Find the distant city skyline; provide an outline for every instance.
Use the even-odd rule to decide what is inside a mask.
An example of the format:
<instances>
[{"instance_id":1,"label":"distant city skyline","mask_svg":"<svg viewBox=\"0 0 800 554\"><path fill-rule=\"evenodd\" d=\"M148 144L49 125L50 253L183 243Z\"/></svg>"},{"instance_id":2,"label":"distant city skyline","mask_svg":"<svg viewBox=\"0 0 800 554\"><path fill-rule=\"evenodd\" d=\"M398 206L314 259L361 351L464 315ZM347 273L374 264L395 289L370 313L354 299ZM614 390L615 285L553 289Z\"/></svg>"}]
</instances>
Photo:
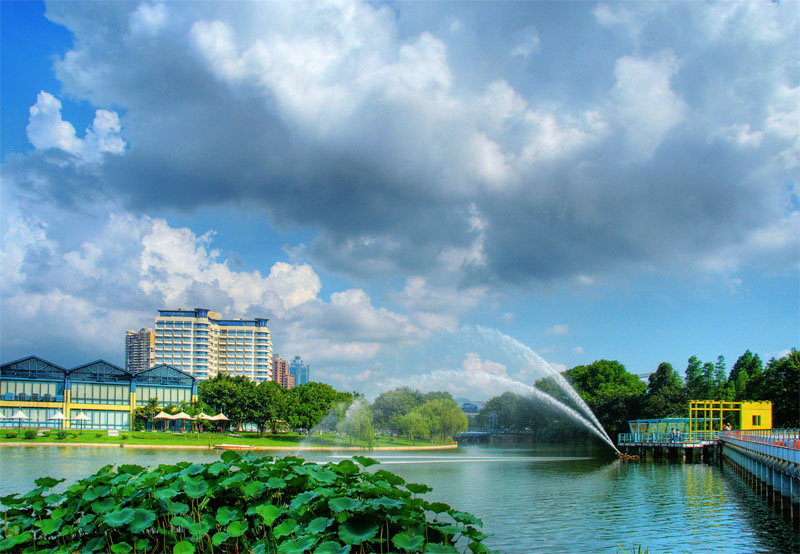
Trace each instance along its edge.
<instances>
[{"instance_id":1,"label":"distant city skyline","mask_svg":"<svg viewBox=\"0 0 800 554\"><path fill-rule=\"evenodd\" d=\"M0 151L2 158L0 196L0 359L7 361L34 354L69 365L100 357L124 367L120 342L127 329L152 328L154 308L206 306L247 319L270 318L271 339L287 356L299 353L313 365L313 380L365 393L397 384L434 383L433 373L466 398L489 398L502 378L529 383L541 375L601 359L619 360L634 374L648 374L666 361L682 372L690 355L711 362L722 354L730 365L747 349L767 360L797 346L800 333L800 78L796 65L800 5L796 2L323 2L51 2L0 2ZM550 364L506 353L513 338ZM498 331L496 343L469 341L476 326Z\"/></svg>"}]
</instances>

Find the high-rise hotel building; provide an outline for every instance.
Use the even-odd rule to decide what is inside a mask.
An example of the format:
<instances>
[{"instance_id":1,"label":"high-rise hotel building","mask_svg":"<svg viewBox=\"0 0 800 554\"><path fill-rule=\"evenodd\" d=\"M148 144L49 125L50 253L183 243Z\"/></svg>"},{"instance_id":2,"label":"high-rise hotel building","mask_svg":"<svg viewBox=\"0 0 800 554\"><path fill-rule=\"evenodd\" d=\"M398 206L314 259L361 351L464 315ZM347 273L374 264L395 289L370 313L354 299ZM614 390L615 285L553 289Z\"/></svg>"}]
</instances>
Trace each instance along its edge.
<instances>
[{"instance_id":1,"label":"high-rise hotel building","mask_svg":"<svg viewBox=\"0 0 800 554\"><path fill-rule=\"evenodd\" d=\"M247 319L222 319L219 314L203 308L191 310L160 310L156 319L155 342L155 364L169 364L190 374L200 380L210 378L219 373L245 376L256 382L272 380L272 345L266 318Z\"/></svg>"},{"instance_id":2,"label":"high-rise hotel building","mask_svg":"<svg viewBox=\"0 0 800 554\"><path fill-rule=\"evenodd\" d=\"M138 331L132 330L126 330L125 347L125 369L132 372L142 371L148 369L154 365L155 343L155 335L151 329L142 328Z\"/></svg>"}]
</instances>

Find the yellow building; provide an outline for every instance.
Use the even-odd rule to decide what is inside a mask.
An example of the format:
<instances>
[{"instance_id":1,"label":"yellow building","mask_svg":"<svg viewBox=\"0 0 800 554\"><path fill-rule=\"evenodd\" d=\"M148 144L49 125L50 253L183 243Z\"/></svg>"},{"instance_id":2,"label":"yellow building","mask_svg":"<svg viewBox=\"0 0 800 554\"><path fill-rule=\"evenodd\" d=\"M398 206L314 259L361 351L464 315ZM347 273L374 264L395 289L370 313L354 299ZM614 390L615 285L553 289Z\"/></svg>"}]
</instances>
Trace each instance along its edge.
<instances>
[{"instance_id":1,"label":"yellow building","mask_svg":"<svg viewBox=\"0 0 800 554\"><path fill-rule=\"evenodd\" d=\"M728 429L743 430L772 429L772 403L768 401L753 401L735 402L704 400L692 400L689 404L689 433L703 433L716 432Z\"/></svg>"},{"instance_id":2,"label":"yellow building","mask_svg":"<svg viewBox=\"0 0 800 554\"><path fill-rule=\"evenodd\" d=\"M169 364L186 372L201 380L213 377L217 373L245 376L254 381L258 382L272 379L272 343L266 318L246 319L222 319L219 314L203 308L191 310L160 310L155 323L155 364Z\"/></svg>"},{"instance_id":3,"label":"yellow building","mask_svg":"<svg viewBox=\"0 0 800 554\"><path fill-rule=\"evenodd\" d=\"M135 407L145 406L150 398L157 397L160 406L196 400L197 387L195 378L173 367L160 365L135 373L131 373L113 364L100 360L67 369L35 356L25 358L0 365L0 412L4 417L0 422L1 427L61 427L61 421L49 419L60 410L66 418L64 427L76 426L75 417L80 412L89 418L80 427L88 429L131 429ZM19 410L28 418L20 421L10 417Z\"/></svg>"}]
</instances>

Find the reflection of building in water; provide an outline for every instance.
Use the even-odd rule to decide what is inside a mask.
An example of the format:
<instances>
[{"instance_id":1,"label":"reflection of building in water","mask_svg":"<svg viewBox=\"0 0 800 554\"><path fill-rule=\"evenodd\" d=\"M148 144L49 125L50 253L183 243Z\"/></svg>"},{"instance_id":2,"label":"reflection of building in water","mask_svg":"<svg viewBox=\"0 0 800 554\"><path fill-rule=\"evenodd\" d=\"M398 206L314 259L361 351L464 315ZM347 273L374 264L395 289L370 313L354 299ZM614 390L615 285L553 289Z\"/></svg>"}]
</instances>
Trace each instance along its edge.
<instances>
[{"instance_id":1,"label":"reflection of building in water","mask_svg":"<svg viewBox=\"0 0 800 554\"><path fill-rule=\"evenodd\" d=\"M151 398L156 398L159 406L196 400L196 381L194 377L168 365L161 365L133 373L102 360L67 369L37 357L32 356L0 365L0 412L7 419L0 419L0 427L61 427L61 421L51 418L60 412L65 416L64 427L79 427L74 418L82 413L89 419L79 426L88 429L130 429L134 410L138 407L145 406ZM19 409L26 419L10 419Z\"/></svg>"}]
</instances>

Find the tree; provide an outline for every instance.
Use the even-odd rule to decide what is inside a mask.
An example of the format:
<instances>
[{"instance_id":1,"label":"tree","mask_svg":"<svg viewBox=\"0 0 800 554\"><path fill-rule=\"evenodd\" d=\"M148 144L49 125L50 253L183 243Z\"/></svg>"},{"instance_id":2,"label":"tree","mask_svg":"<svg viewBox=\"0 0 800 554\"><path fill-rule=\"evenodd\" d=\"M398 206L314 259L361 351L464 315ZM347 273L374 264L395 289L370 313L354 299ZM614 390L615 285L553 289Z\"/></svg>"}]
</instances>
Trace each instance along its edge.
<instances>
[{"instance_id":1,"label":"tree","mask_svg":"<svg viewBox=\"0 0 800 554\"><path fill-rule=\"evenodd\" d=\"M139 431L145 429L148 422L152 421L152 418L160 412L160 408L158 406L158 401L157 397L151 397L145 406L137 407L134 411L134 421L133 430Z\"/></svg>"},{"instance_id":2,"label":"tree","mask_svg":"<svg viewBox=\"0 0 800 554\"><path fill-rule=\"evenodd\" d=\"M764 398L773 402L773 427L800 427L800 352L793 348L789 354L778 359L771 359L768 363L763 378L763 390Z\"/></svg>"},{"instance_id":3,"label":"tree","mask_svg":"<svg viewBox=\"0 0 800 554\"><path fill-rule=\"evenodd\" d=\"M374 421L377 428L389 430L396 433L399 432L399 418L409 413L424 402L424 396L420 391L406 387L402 387L394 390L382 393L377 397L372 405L372 409L374 416Z\"/></svg>"},{"instance_id":4,"label":"tree","mask_svg":"<svg viewBox=\"0 0 800 554\"><path fill-rule=\"evenodd\" d=\"M704 388L702 365L701 361L695 356L691 356L688 360L688 363L685 372L685 387L688 400L698 400L705 399L704 392Z\"/></svg>"},{"instance_id":5,"label":"tree","mask_svg":"<svg viewBox=\"0 0 800 554\"><path fill-rule=\"evenodd\" d=\"M728 398L727 379L727 371L724 357L721 354L717 359L715 366L714 376L713 399L718 400L731 400Z\"/></svg>"},{"instance_id":6,"label":"tree","mask_svg":"<svg viewBox=\"0 0 800 554\"><path fill-rule=\"evenodd\" d=\"M428 425L430 439L432 443L436 436L440 437L443 442L447 437L459 432L465 431L468 427L468 421L466 416L455 401L450 398L445 398L441 397L436 399L427 401L421 406L417 410L425 419Z\"/></svg>"},{"instance_id":7,"label":"tree","mask_svg":"<svg viewBox=\"0 0 800 554\"><path fill-rule=\"evenodd\" d=\"M647 386L635 375L628 372L624 365L617 361L599 360L585 366L577 366L565 372L565 377L570 381L611 436L628 431L627 421L640 413L642 396Z\"/></svg>"},{"instance_id":8,"label":"tree","mask_svg":"<svg viewBox=\"0 0 800 554\"><path fill-rule=\"evenodd\" d=\"M421 439L429 436L430 430L426 419L420 412L415 410L398 418L400 433L412 439Z\"/></svg>"},{"instance_id":9,"label":"tree","mask_svg":"<svg viewBox=\"0 0 800 554\"><path fill-rule=\"evenodd\" d=\"M224 374L218 374L211 379L200 382L198 386L198 395L200 399L218 413L224 413L232 422L239 430L244 423L255 421L254 411L255 407L255 383L243 376L236 376L232 377Z\"/></svg>"},{"instance_id":10,"label":"tree","mask_svg":"<svg viewBox=\"0 0 800 554\"><path fill-rule=\"evenodd\" d=\"M352 402L352 394L338 392L329 385L317 382L309 382L290 390L287 400L286 416L289 423L292 427L310 430L314 428L337 402Z\"/></svg>"},{"instance_id":11,"label":"tree","mask_svg":"<svg viewBox=\"0 0 800 554\"><path fill-rule=\"evenodd\" d=\"M655 372L650 375L644 401L644 413L649 418L680 417L685 417L686 409L686 400L680 376L669 363L661 363Z\"/></svg>"},{"instance_id":12,"label":"tree","mask_svg":"<svg viewBox=\"0 0 800 554\"><path fill-rule=\"evenodd\" d=\"M737 359L729 375L729 382L733 390L733 400L737 401L754 400L759 400L761 381L763 370L763 365L758 354L754 355L750 350L746 350L744 354Z\"/></svg>"},{"instance_id":13,"label":"tree","mask_svg":"<svg viewBox=\"0 0 800 554\"><path fill-rule=\"evenodd\" d=\"M277 433L278 421L285 418L286 404L285 400L286 390L274 381L264 381L255 386L255 398L256 402L255 413L255 422L259 430L259 434L263 434L264 430L269 427L273 433Z\"/></svg>"}]
</instances>

